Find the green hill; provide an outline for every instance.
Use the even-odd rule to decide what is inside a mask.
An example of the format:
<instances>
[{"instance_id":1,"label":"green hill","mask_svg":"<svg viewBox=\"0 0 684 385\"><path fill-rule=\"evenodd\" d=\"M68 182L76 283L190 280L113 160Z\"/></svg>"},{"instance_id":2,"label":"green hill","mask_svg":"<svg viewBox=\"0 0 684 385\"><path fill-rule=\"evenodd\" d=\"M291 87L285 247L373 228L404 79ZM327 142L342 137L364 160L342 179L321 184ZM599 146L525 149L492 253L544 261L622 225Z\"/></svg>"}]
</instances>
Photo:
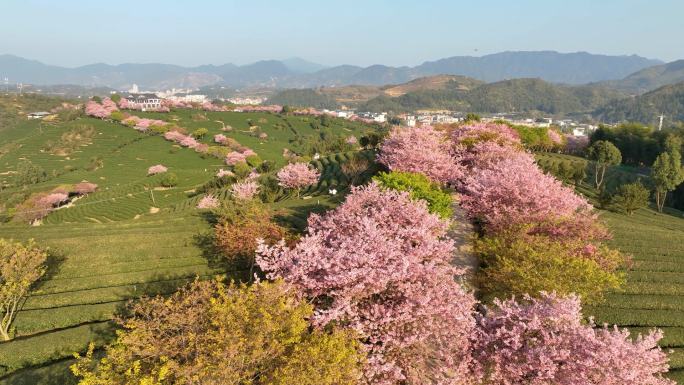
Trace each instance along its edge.
<instances>
[{"instance_id":1,"label":"green hill","mask_svg":"<svg viewBox=\"0 0 684 385\"><path fill-rule=\"evenodd\" d=\"M422 90L409 92L401 96L392 98L383 96L373 99L359 106L359 110L368 111L392 111L396 113L413 112L419 110L441 110L445 109L454 111L486 113L509 112L523 112L540 111L550 114L562 114L592 111L610 100L625 98L623 94L603 87L583 86L559 87L539 79L514 79L499 82L481 85L471 90L459 88L447 88L439 90Z\"/></svg>"},{"instance_id":2,"label":"green hill","mask_svg":"<svg viewBox=\"0 0 684 385\"><path fill-rule=\"evenodd\" d=\"M680 60L669 63L648 67L632 74L623 79L615 80L609 80L593 83L591 84L599 85L620 90L626 93L638 95L651 91L666 85L684 81L684 60Z\"/></svg>"},{"instance_id":3,"label":"green hill","mask_svg":"<svg viewBox=\"0 0 684 385\"><path fill-rule=\"evenodd\" d=\"M268 98L268 104L273 105L278 105L282 106L286 105L294 107L312 107L318 109L339 109L341 106L335 99L325 94L318 90L312 89L308 89L300 90L293 89L280 92Z\"/></svg>"},{"instance_id":4,"label":"green hill","mask_svg":"<svg viewBox=\"0 0 684 385\"><path fill-rule=\"evenodd\" d=\"M354 85L339 87L322 87L314 89L293 89L283 91L267 99L270 104L287 105L297 107L307 107L337 109L342 107L351 108L356 108L372 99L380 97L397 97L412 92L432 90L455 90L459 92L471 90L485 84L483 81L463 76L447 75L437 75L415 79L404 84L379 86L365 85Z\"/></svg>"},{"instance_id":5,"label":"green hill","mask_svg":"<svg viewBox=\"0 0 684 385\"><path fill-rule=\"evenodd\" d=\"M667 85L658 89L636 97L613 101L603 106L596 111L602 121L606 122L633 121L637 121L646 124L651 124L657 127L660 115L664 115L664 125L668 126L680 121L684 121L684 82Z\"/></svg>"},{"instance_id":6,"label":"green hill","mask_svg":"<svg viewBox=\"0 0 684 385\"><path fill-rule=\"evenodd\" d=\"M36 94L22 94L24 95L13 94L6 95L4 93L0 95L0 131L16 125L26 120L26 115L34 112L49 111L64 104L76 104L81 102L76 99L72 99L49 97Z\"/></svg>"},{"instance_id":7,"label":"green hill","mask_svg":"<svg viewBox=\"0 0 684 385\"><path fill-rule=\"evenodd\" d=\"M49 270L22 307L15 320L16 338L8 342L0 342L0 384L70 384L76 380L68 372L69 357L75 352L83 352L91 341L101 346L113 338L114 326L109 319L121 311L127 300L149 295L170 293L195 276L206 277L220 273L236 279L246 279L247 267L243 261L231 264L216 259L209 246L211 225L205 214L195 208L202 195L197 193L197 187L214 179L218 169L229 169L222 160L180 147L158 135L146 134L124 126L92 118L83 118L69 123L30 120L3 131L0 140L0 182L12 185L19 162L29 161L47 171L48 180L25 187L6 187L0 191L0 236L23 242L33 237L39 245L50 248ZM214 135L221 133L254 150L262 159L275 161L279 168L287 163L282 150L305 152L306 140L354 135L359 137L373 126L330 118L330 127L313 128L313 116L304 121L299 117L260 113L202 112L206 119L198 119L196 110L180 110L170 114L134 112L138 116L167 120L190 131L205 127L209 132L200 142L210 144ZM322 212L337 205L349 188L338 164L356 154L352 152L322 153L321 158L311 163L322 172L320 182L302 191L302 199L295 199L281 188L271 208L283 210L278 219L283 225L302 231L311 212ZM34 193L49 191L59 186L69 186L84 181L96 183L99 190L51 213L36 227L6 220L12 207ZM57 140L76 124L92 126L96 134L69 155L53 155L44 150L46 142ZM162 174L148 177L147 168L160 163L178 176L178 186L168 189L161 186ZM102 166L89 172L86 166L95 157L101 158ZM252 137L250 129L257 124L268 137ZM372 160L375 153L369 150L358 153ZM340 192L334 197L327 192L333 187ZM232 126L232 132L222 131L223 124ZM216 191L222 196L228 195L227 188ZM273 175L275 171L260 177L260 182Z\"/></svg>"}]
</instances>

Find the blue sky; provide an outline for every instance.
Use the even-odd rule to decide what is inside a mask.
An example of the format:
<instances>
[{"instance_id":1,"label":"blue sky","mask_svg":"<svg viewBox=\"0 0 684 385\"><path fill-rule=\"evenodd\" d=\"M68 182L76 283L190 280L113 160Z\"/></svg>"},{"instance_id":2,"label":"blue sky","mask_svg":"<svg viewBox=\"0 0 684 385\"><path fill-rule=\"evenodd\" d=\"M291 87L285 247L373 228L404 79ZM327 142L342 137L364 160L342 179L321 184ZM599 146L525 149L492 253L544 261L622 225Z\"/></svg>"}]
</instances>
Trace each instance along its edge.
<instances>
[{"instance_id":1,"label":"blue sky","mask_svg":"<svg viewBox=\"0 0 684 385\"><path fill-rule=\"evenodd\" d=\"M666 61L684 59L684 23L680 22L684 11L684 0L634 1L630 0L518 1L487 0L471 1L426 0L362 1L353 0L342 2L298 0L282 1L210 1L206 0L164 1L64 1L21 0L0 4L0 54L7 53L52 64L71 67L98 62L111 64L152 62L184 65L219 64L230 62L240 65L264 59L284 59L295 56L326 65L352 64L364 66L375 64L414 66L430 60L459 55L479 56L504 51L554 50L561 52L585 51L596 54L619 55L638 55Z\"/></svg>"}]
</instances>

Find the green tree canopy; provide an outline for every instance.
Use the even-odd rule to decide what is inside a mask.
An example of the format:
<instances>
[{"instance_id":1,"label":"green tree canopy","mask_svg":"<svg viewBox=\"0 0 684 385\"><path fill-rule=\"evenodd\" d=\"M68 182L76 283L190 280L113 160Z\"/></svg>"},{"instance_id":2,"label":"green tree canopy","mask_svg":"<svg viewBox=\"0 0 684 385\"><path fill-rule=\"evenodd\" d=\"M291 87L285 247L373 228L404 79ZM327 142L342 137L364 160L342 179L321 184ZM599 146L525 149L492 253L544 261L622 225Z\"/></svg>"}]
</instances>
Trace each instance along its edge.
<instances>
[{"instance_id":1,"label":"green tree canopy","mask_svg":"<svg viewBox=\"0 0 684 385\"><path fill-rule=\"evenodd\" d=\"M656 198L658 209L661 213L663 208L668 191L674 190L678 185L684 181L684 169L681 164L681 155L673 146L671 151L661 153L652 165L651 179L656 187Z\"/></svg>"},{"instance_id":2,"label":"green tree canopy","mask_svg":"<svg viewBox=\"0 0 684 385\"><path fill-rule=\"evenodd\" d=\"M632 215L633 212L640 208L648 206L650 193L649 190L644 187L640 178L637 181L631 184L625 184L618 187L616 197L615 195L615 200L625 211L628 215Z\"/></svg>"},{"instance_id":3,"label":"green tree canopy","mask_svg":"<svg viewBox=\"0 0 684 385\"><path fill-rule=\"evenodd\" d=\"M587 153L587 157L591 160L595 161L595 178L596 188L599 188L603 181L605 170L608 165L614 165L616 166L620 164L622 160L622 156L620 150L611 143L607 141L597 141L588 148ZM599 175L599 170L600 172L600 178Z\"/></svg>"}]
</instances>

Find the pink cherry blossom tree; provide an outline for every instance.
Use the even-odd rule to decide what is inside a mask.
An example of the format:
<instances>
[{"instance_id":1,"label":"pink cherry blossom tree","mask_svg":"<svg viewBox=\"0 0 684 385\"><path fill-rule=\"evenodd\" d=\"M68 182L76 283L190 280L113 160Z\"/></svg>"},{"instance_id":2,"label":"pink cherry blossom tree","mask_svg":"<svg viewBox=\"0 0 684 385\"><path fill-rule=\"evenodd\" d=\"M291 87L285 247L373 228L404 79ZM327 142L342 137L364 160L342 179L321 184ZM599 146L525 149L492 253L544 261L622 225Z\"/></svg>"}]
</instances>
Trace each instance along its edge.
<instances>
[{"instance_id":1,"label":"pink cherry blossom tree","mask_svg":"<svg viewBox=\"0 0 684 385\"><path fill-rule=\"evenodd\" d=\"M246 156L248 156L236 151L230 153L226 156L225 161L228 166L234 166L239 163L246 163Z\"/></svg>"},{"instance_id":2,"label":"pink cherry blossom tree","mask_svg":"<svg viewBox=\"0 0 684 385\"><path fill-rule=\"evenodd\" d=\"M169 131L164 134L165 139L170 141L179 142L183 141L186 137L186 136L178 132L173 131Z\"/></svg>"},{"instance_id":3,"label":"pink cherry blossom tree","mask_svg":"<svg viewBox=\"0 0 684 385\"><path fill-rule=\"evenodd\" d=\"M204 209L217 207L219 204L218 198L211 194L208 194L201 199L196 207L198 209Z\"/></svg>"},{"instance_id":4,"label":"pink cherry blossom tree","mask_svg":"<svg viewBox=\"0 0 684 385\"><path fill-rule=\"evenodd\" d=\"M588 384L614 385L629 384L660 385L675 385L674 381L662 378L661 374L668 370L667 357L656 344L663 337L660 331L651 331L648 336L640 336L633 341L626 330L611 329L606 326L596 329L593 323L583 324L579 297L572 295L560 298L553 294L543 293L539 299L526 296L520 304L513 299L503 302L495 300L496 308L485 317L478 317L478 327L473 335L473 366L477 375L486 382L505 385L524 384L552 384L565 385Z\"/></svg>"},{"instance_id":5,"label":"pink cherry blossom tree","mask_svg":"<svg viewBox=\"0 0 684 385\"><path fill-rule=\"evenodd\" d=\"M553 143L555 148L561 149L564 148L565 144L564 137L562 134L557 131L553 129L549 129L548 132L549 137Z\"/></svg>"},{"instance_id":6,"label":"pink cherry blossom tree","mask_svg":"<svg viewBox=\"0 0 684 385\"><path fill-rule=\"evenodd\" d=\"M590 141L588 136L577 136L566 134L566 144L567 142L566 149L571 153L578 153L584 150L588 146Z\"/></svg>"},{"instance_id":7,"label":"pink cherry blossom tree","mask_svg":"<svg viewBox=\"0 0 684 385\"><path fill-rule=\"evenodd\" d=\"M244 181L246 182L236 183L232 185L230 190L232 195L237 199L242 200L248 200L252 199L255 195L259 193L259 184L253 181Z\"/></svg>"},{"instance_id":8,"label":"pink cherry blossom tree","mask_svg":"<svg viewBox=\"0 0 684 385\"><path fill-rule=\"evenodd\" d=\"M90 183L86 182L82 182L75 185L74 186L74 193L81 195L87 194L91 193L95 191L97 187L97 184Z\"/></svg>"},{"instance_id":9,"label":"pink cherry blossom tree","mask_svg":"<svg viewBox=\"0 0 684 385\"><path fill-rule=\"evenodd\" d=\"M477 168L470 173L459 187L462 207L466 210L471 218L475 218L489 225L496 226L505 226L512 223L524 222L528 223L536 221L539 216L543 217L550 214L559 217L572 215L577 211L589 211L593 208L586 199L574 193L572 188L562 186L562 182L549 175L543 173L536 165L532 156L524 152L510 153L517 156L506 159L502 159L488 168Z\"/></svg>"},{"instance_id":10,"label":"pink cherry blossom tree","mask_svg":"<svg viewBox=\"0 0 684 385\"><path fill-rule=\"evenodd\" d=\"M198 142L193 138L189 136L188 136L181 140L180 145L184 147L188 147L193 148L198 145Z\"/></svg>"},{"instance_id":11,"label":"pink cherry blossom tree","mask_svg":"<svg viewBox=\"0 0 684 385\"><path fill-rule=\"evenodd\" d=\"M301 188L310 184L317 183L320 177L320 172L316 169L310 169L307 163L291 163L282 168L276 175L280 186L296 191L298 198L300 193Z\"/></svg>"},{"instance_id":12,"label":"pink cherry blossom tree","mask_svg":"<svg viewBox=\"0 0 684 385\"><path fill-rule=\"evenodd\" d=\"M160 173L166 172L167 170L167 168L161 165L154 165L156 166L151 166L148 170L148 176L153 175Z\"/></svg>"},{"instance_id":13,"label":"pink cherry blossom tree","mask_svg":"<svg viewBox=\"0 0 684 385\"><path fill-rule=\"evenodd\" d=\"M460 177L462 173L454 157L451 153L451 147L445 132L435 130L432 126L412 127L397 127L392 128L389 135L383 142L380 148L381 152L377 157L378 161L394 171L403 171L424 174L429 177L432 181L445 184L454 182Z\"/></svg>"},{"instance_id":14,"label":"pink cherry blossom tree","mask_svg":"<svg viewBox=\"0 0 684 385\"><path fill-rule=\"evenodd\" d=\"M284 240L272 247L261 244L257 251L257 263L270 279L281 277L310 299L316 310L309 321L317 328L333 325L358 331L364 341L368 356L365 372L366 381L380 384L421 383L428 377L439 383L449 376L454 383L462 383L468 376L466 368L469 362L469 340L474 324L472 313L475 299L453 277L464 272L449 265L454 242L444 236L451 222L429 213L424 201L412 201L409 192L381 189L376 181L367 186L354 187L344 203L322 216L311 214L307 234L292 248L286 247Z\"/></svg>"},{"instance_id":15,"label":"pink cherry blossom tree","mask_svg":"<svg viewBox=\"0 0 684 385\"><path fill-rule=\"evenodd\" d=\"M233 176L235 175L232 171L220 169L221 170L217 173L216 177L220 178L224 176Z\"/></svg>"},{"instance_id":16,"label":"pink cherry blossom tree","mask_svg":"<svg viewBox=\"0 0 684 385\"><path fill-rule=\"evenodd\" d=\"M64 193L52 193L40 199L39 205L47 207L57 207L62 203L68 201L68 195Z\"/></svg>"}]
</instances>

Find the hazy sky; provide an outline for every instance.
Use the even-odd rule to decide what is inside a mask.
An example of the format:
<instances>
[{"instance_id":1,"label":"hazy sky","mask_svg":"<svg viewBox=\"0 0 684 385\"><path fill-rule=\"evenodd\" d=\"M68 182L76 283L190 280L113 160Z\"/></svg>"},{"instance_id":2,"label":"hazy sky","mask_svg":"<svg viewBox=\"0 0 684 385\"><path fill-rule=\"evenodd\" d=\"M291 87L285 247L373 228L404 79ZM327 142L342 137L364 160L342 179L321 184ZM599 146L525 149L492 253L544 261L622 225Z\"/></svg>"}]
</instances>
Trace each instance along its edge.
<instances>
[{"instance_id":1,"label":"hazy sky","mask_svg":"<svg viewBox=\"0 0 684 385\"><path fill-rule=\"evenodd\" d=\"M585 51L596 54L619 55L637 55L668 61L684 58L683 0L656 0L644 1L622 0L522 1L500 0L458 1L454 0L330 1L291 0L287 1L210 1L206 0L160 1L129 0L53 1L22 0L2 2L0 6L0 54L7 53L56 65L72 67L99 62L111 64L156 62L190 66L231 62L240 65L264 59L284 59L295 56L326 65L351 64L364 66L375 64L415 66L426 61L461 55L479 56L504 51L554 50L561 52Z\"/></svg>"}]
</instances>

